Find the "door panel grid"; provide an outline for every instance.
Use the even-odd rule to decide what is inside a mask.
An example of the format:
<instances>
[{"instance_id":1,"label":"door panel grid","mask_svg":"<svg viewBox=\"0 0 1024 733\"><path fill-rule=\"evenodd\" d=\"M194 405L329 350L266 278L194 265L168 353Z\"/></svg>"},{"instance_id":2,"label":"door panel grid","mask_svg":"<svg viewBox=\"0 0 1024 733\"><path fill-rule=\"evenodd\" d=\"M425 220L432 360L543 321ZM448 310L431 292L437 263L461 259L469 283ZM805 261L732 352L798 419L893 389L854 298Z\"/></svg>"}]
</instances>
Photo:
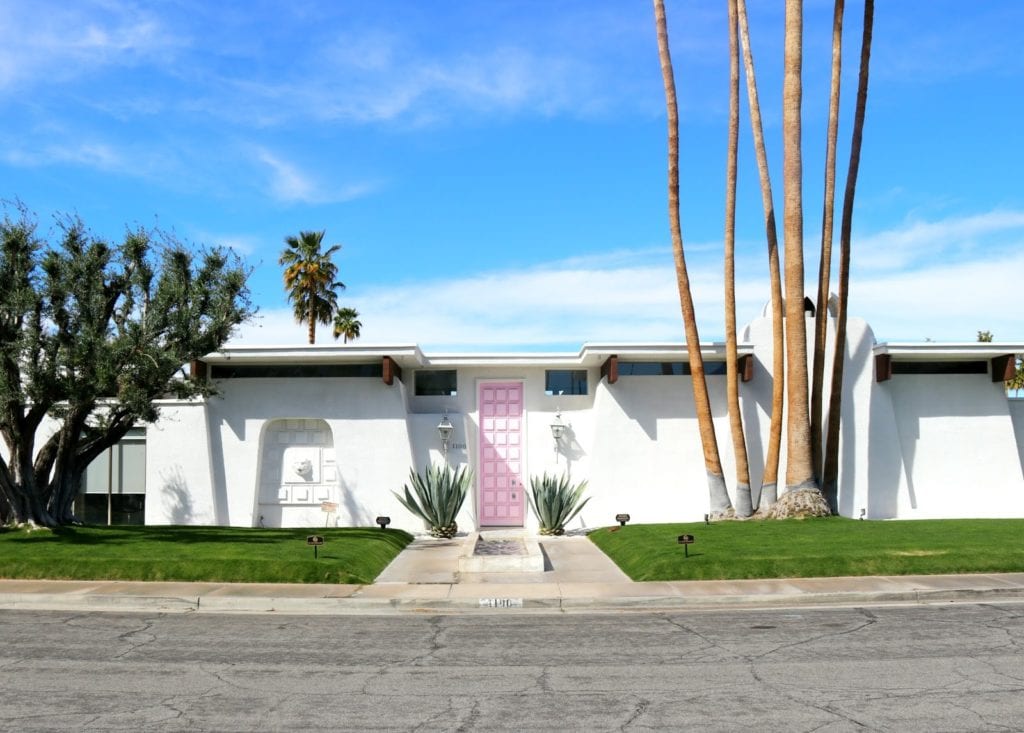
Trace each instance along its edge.
<instances>
[{"instance_id":1,"label":"door panel grid","mask_svg":"<svg viewBox=\"0 0 1024 733\"><path fill-rule=\"evenodd\" d=\"M479 495L480 525L485 526L522 526L523 522L525 497L522 492L522 451L523 383L482 384L479 391L480 427L480 462Z\"/></svg>"}]
</instances>

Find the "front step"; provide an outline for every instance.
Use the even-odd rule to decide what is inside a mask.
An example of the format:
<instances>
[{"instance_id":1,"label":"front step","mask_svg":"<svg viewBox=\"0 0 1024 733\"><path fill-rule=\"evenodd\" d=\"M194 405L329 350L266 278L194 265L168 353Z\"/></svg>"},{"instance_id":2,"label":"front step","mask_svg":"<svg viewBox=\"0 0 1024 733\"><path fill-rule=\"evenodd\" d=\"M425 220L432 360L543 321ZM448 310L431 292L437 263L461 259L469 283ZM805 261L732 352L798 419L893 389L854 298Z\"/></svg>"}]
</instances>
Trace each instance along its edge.
<instances>
[{"instance_id":1,"label":"front step","mask_svg":"<svg viewBox=\"0 0 1024 733\"><path fill-rule=\"evenodd\" d=\"M472 533L464 544L462 553L459 558L458 568L460 573L507 573L544 572L544 557L536 537L520 531L489 531Z\"/></svg>"}]
</instances>

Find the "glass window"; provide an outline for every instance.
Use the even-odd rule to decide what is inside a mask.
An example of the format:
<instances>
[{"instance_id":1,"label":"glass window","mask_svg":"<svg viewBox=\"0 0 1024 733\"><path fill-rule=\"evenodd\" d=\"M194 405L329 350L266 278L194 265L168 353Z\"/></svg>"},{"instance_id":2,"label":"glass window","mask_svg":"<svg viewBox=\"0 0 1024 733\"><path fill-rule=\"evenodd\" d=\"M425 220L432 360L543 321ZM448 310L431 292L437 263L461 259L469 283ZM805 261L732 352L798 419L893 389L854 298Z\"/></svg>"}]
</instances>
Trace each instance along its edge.
<instances>
[{"instance_id":1,"label":"glass window","mask_svg":"<svg viewBox=\"0 0 1024 733\"><path fill-rule=\"evenodd\" d=\"M414 373L414 390L416 396L457 396L457 370L419 370Z\"/></svg>"},{"instance_id":2,"label":"glass window","mask_svg":"<svg viewBox=\"0 0 1024 733\"><path fill-rule=\"evenodd\" d=\"M109 490L115 494L144 494L146 487L146 445L144 440L133 440L129 438L104 451L89 464L84 474L83 491L89 494L106 494Z\"/></svg>"},{"instance_id":3,"label":"glass window","mask_svg":"<svg viewBox=\"0 0 1024 733\"><path fill-rule=\"evenodd\" d=\"M652 362L618 361L619 376L644 376L691 375L691 369L690 362ZM725 362L719 361L705 361L704 366L705 375L725 375L727 371Z\"/></svg>"},{"instance_id":4,"label":"glass window","mask_svg":"<svg viewBox=\"0 0 1024 733\"><path fill-rule=\"evenodd\" d=\"M382 378L383 368L381 361L370 364L314 364L280 365L212 365L211 374L212 379L249 378L294 378L371 377Z\"/></svg>"},{"instance_id":5,"label":"glass window","mask_svg":"<svg viewBox=\"0 0 1024 733\"><path fill-rule=\"evenodd\" d=\"M547 370L545 374L545 394L550 395L587 395L587 370Z\"/></svg>"},{"instance_id":6,"label":"glass window","mask_svg":"<svg viewBox=\"0 0 1024 733\"><path fill-rule=\"evenodd\" d=\"M965 374L988 374L988 363L984 361L908 361L904 362L892 361L892 374L938 374L942 375Z\"/></svg>"}]
</instances>

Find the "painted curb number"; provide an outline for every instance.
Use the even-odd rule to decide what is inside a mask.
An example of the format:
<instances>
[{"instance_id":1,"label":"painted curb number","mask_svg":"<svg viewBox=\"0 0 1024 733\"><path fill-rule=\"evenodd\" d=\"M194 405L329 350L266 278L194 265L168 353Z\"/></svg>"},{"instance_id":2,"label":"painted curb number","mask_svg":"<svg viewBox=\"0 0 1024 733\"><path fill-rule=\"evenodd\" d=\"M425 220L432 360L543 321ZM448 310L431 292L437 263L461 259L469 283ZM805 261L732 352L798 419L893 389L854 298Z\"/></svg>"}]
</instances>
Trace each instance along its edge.
<instances>
[{"instance_id":1,"label":"painted curb number","mask_svg":"<svg viewBox=\"0 0 1024 733\"><path fill-rule=\"evenodd\" d=\"M479 608L523 608L523 598L481 598L479 601Z\"/></svg>"}]
</instances>

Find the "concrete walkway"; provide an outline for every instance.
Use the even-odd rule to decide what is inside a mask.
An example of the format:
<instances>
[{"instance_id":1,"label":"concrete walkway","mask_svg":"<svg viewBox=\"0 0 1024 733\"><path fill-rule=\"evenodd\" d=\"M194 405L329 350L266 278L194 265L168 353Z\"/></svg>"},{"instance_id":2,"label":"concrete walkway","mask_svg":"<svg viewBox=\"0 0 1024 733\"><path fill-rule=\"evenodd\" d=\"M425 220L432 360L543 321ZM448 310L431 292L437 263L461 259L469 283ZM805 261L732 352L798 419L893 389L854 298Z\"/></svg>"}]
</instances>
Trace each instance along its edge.
<instances>
[{"instance_id":1,"label":"concrete walkway","mask_svg":"<svg viewBox=\"0 0 1024 733\"><path fill-rule=\"evenodd\" d=\"M246 584L222 583L0 580L0 609L238 613L327 614L331 615L409 612L453 613L506 611L563 612L660 611L827 605L858 605L1024 601L1024 573L932 576L864 577L721 581L632 582L584 536L540 539L546 569L542 572L459 573L459 560L472 536L445 541L418 537L386 568L373 585Z\"/></svg>"}]
</instances>

